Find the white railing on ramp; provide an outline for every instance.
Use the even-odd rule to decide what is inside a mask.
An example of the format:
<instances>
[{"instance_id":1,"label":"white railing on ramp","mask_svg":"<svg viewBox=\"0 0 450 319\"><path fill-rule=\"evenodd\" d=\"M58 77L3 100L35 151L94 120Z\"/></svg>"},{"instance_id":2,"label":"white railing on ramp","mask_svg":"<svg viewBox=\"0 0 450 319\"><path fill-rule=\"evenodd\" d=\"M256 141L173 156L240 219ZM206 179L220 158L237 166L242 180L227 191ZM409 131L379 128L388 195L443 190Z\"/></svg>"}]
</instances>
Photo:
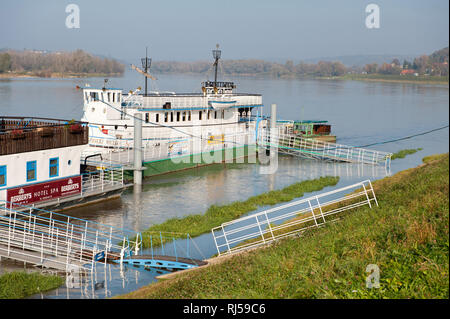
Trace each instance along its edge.
<instances>
[{"instance_id":1,"label":"white railing on ramp","mask_svg":"<svg viewBox=\"0 0 450 319\"><path fill-rule=\"evenodd\" d=\"M285 237L300 234L309 229L322 226L326 223L336 220L337 214L350 210L357 207L367 205L371 208L374 203L378 207L378 203L370 180L366 180L355 184L296 201L228 222L216 227L211 230L218 255L230 254L268 244Z\"/></svg>"}]
</instances>

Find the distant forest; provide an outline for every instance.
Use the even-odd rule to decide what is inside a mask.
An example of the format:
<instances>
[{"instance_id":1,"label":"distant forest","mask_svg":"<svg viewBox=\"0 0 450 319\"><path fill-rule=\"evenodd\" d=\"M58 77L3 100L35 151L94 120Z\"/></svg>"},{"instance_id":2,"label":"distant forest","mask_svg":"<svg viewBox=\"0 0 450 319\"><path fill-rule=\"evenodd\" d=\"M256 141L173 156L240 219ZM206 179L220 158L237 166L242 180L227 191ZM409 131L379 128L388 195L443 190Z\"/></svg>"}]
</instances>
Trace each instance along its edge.
<instances>
[{"instance_id":1,"label":"distant forest","mask_svg":"<svg viewBox=\"0 0 450 319\"><path fill-rule=\"evenodd\" d=\"M221 75L229 76L243 75L280 78L325 77L338 77L350 74L363 74L383 76L396 75L428 75L436 77L448 77L449 69L448 65L449 55L449 48L447 47L427 55L423 55L410 61L394 59L381 64L373 63L362 66L347 66L339 61L320 61L316 63L309 63L301 62L295 65L292 60L288 60L284 64L253 59L241 60L222 60L219 65L219 71ZM50 52L30 50L18 51L9 50L0 52L0 73L23 74L45 77L58 76L120 75L124 73L125 66L114 59L103 58L78 50L71 52ZM164 61L153 61L151 73L179 73L212 74L212 61L183 62Z\"/></svg>"},{"instance_id":2,"label":"distant forest","mask_svg":"<svg viewBox=\"0 0 450 319\"><path fill-rule=\"evenodd\" d=\"M277 78L314 77L332 77L341 76L350 73L378 74L401 75L403 70L409 70L420 75L448 76L449 68L448 69L449 47L437 51L429 55L423 55L411 61L401 61L394 59L380 65L373 63L360 67L346 66L342 63L338 61L319 61L317 64L301 62L295 65L291 59L283 64L259 60L225 60L221 61L219 71L225 75L238 75L269 76ZM186 62L160 61L155 61L152 65L152 72L159 73L209 73L212 69L212 63L208 61Z\"/></svg>"},{"instance_id":3,"label":"distant forest","mask_svg":"<svg viewBox=\"0 0 450 319\"><path fill-rule=\"evenodd\" d=\"M82 50L78 50L71 52L50 52L31 50L18 51L10 50L0 52L0 73L10 72L17 74L27 74L44 77L49 77L54 74L67 75L86 75L101 74L110 75L114 74L121 75L124 71L124 65L113 59L103 58L87 53Z\"/></svg>"}]
</instances>

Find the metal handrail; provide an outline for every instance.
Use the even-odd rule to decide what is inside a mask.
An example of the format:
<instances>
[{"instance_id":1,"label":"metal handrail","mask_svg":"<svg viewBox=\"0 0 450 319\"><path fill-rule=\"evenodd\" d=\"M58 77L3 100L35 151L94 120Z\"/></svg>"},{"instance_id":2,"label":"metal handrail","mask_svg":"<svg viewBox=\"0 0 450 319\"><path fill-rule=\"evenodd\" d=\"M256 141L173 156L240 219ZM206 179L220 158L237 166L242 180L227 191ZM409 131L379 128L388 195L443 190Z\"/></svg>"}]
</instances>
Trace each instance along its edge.
<instances>
[{"instance_id":1,"label":"metal handrail","mask_svg":"<svg viewBox=\"0 0 450 319\"><path fill-rule=\"evenodd\" d=\"M355 147L308 138L304 138L296 135L277 132L271 132L268 130L260 130L258 138L258 145L262 147L274 147L278 148L278 152L293 155L310 158L316 158L328 160L343 161L376 165L383 163L388 167L392 153Z\"/></svg>"},{"instance_id":2,"label":"metal handrail","mask_svg":"<svg viewBox=\"0 0 450 319\"><path fill-rule=\"evenodd\" d=\"M53 256L52 262L70 267L93 268L99 253L103 254L106 263L106 256L113 254L117 256L126 254L130 254L129 249L121 246L118 242L123 242L127 236L135 233L126 230L57 213L29 207L29 211L18 211L5 206L0 208L2 213L0 216L0 251L6 251L8 257L12 254L23 261L33 262L29 258L36 258L36 253L40 254L42 263L49 256ZM138 251L140 243L136 242L134 249ZM60 261L63 256L66 261Z\"/></svg>"},{"instance_id":3,"label":"metal handrail","mask_svg":"<svg viewBox=\"0 0 450 319\"><path fill-rule=\"evenodd\" d=\"M263 245L285 237L301 233L308 229L315 227L320 227L329 222L331 216L347 211L360 206L367 205L371 208L374 202L378 207L378 203L370 180L366 180L358 183L296 201L228 222L226 222L211 230L218 255L229 254ZM349 194L346 194L350 191L354 191Z\"/></svg>"}]
</instances>

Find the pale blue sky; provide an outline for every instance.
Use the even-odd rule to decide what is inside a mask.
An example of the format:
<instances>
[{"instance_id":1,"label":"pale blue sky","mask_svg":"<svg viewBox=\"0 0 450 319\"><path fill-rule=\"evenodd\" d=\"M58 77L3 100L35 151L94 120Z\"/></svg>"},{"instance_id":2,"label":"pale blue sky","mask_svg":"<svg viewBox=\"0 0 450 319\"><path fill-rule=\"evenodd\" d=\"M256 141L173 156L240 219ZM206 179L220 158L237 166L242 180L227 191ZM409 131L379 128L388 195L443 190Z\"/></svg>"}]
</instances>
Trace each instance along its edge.
<instances>
[{"instance_id":1,"label":"pale blue sky","mask_svg":"<svg viewBox=\"0 0 450 319\"><path fill-rule=\"evenodd\" d=\"M449 2L445 0L378 0L364 1L360 0L346 1L324 0L311 1L289 0L225 0L221 1L205 0L130 0L124 1L90 0L0 0L0 48L24 49L73 50L79 48L94 53L130 61L142 56L148 45L150 56L155 60L174 60L187 61L211 59L211 50L220 42L224 59L239 59L254 58L270 60L302 59L348 55L391 54L417 55L431 52L449 45ZM380 6L380 29L368 29L365 25L365 8L370 2ZM77 4L80 9L80 29L68 29L65 25L67 14L64 7L71 3Z\"/></svg>"}]
</instances>

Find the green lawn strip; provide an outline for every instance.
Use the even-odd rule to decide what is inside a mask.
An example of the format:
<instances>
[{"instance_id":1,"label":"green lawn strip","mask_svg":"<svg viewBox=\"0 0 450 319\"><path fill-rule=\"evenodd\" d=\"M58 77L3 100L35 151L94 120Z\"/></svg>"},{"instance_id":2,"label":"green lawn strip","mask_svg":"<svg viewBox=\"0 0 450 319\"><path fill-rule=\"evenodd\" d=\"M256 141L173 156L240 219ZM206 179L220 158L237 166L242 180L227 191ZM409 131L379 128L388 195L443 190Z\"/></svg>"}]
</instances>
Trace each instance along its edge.
<instances>
[{"instance_id":1,"label":"green lawn strip","mask_svg":"<svg viewBox=\"0 0 450 319\"><path fill-rule=\"evenodd\" d=\"M0 299L21 299L31 295L50 290L55 289L64 284L64 278L52 275L44 275L36 272L28 273L21 271L15 271L0 275Z\"/></svg>"},{"instance_id":2,"label":"green lawn strip","mask_svg":"<svg viewBox=\"0 0 450 319\"><path fill-rule=\"evenodd\" d=\"M179 233L185 235L180 235L181 238L186 238L186 232L192 237L194 237L210 231L214 227L218 226L223 223L240 217L263 206L274 205L283 202L287 202L304 195L304 193L319 191L328 186L335 186L338 182L340 177L333 177L328 176L310 180L303 181L291 185L279 190L275 190L251 197L244 201L237 201L223 206L214 205L210 206L207 211L203 214L190 215L182 218L172 218L161 224L155 225L142 232L143 240L143 247L147 248L151 246L155 247L161 244L159 232L163 232L172 233ZM169 238L163 237L163 241L169 240Z\"/></svg>"},{"instance_id":3,"label":"green lawn strip","mask_svg":"<svg viewBox=\"0 0 450 319\"><path fill-rule=\"evenodd\" d=\"M413 154L419 151L423 150L423 148L419 148L415 149L407 149L401 150L395 153L391 156L391 160L394 160L399 158L403 158L408 155Z\"/></svg>"},{"instance_id":4,"label":"green lawn strip","mask_svg":"<svg viewBox=\"0 0 450 319\"><path fill-rule=\"evenodd\" d=\"M120 298L339 298L449 298L449 161L448 154L424 158L424 165L372 182L380 207L359 207L336 223L328 224L322 228L307 232L300 238L288 238L264 248L237 255L211 266L182 274L173 279L157 282ZM370 264L376 264L380 270L380 288L366 289L366 267Z\"/></svg>"}]
</instances>

